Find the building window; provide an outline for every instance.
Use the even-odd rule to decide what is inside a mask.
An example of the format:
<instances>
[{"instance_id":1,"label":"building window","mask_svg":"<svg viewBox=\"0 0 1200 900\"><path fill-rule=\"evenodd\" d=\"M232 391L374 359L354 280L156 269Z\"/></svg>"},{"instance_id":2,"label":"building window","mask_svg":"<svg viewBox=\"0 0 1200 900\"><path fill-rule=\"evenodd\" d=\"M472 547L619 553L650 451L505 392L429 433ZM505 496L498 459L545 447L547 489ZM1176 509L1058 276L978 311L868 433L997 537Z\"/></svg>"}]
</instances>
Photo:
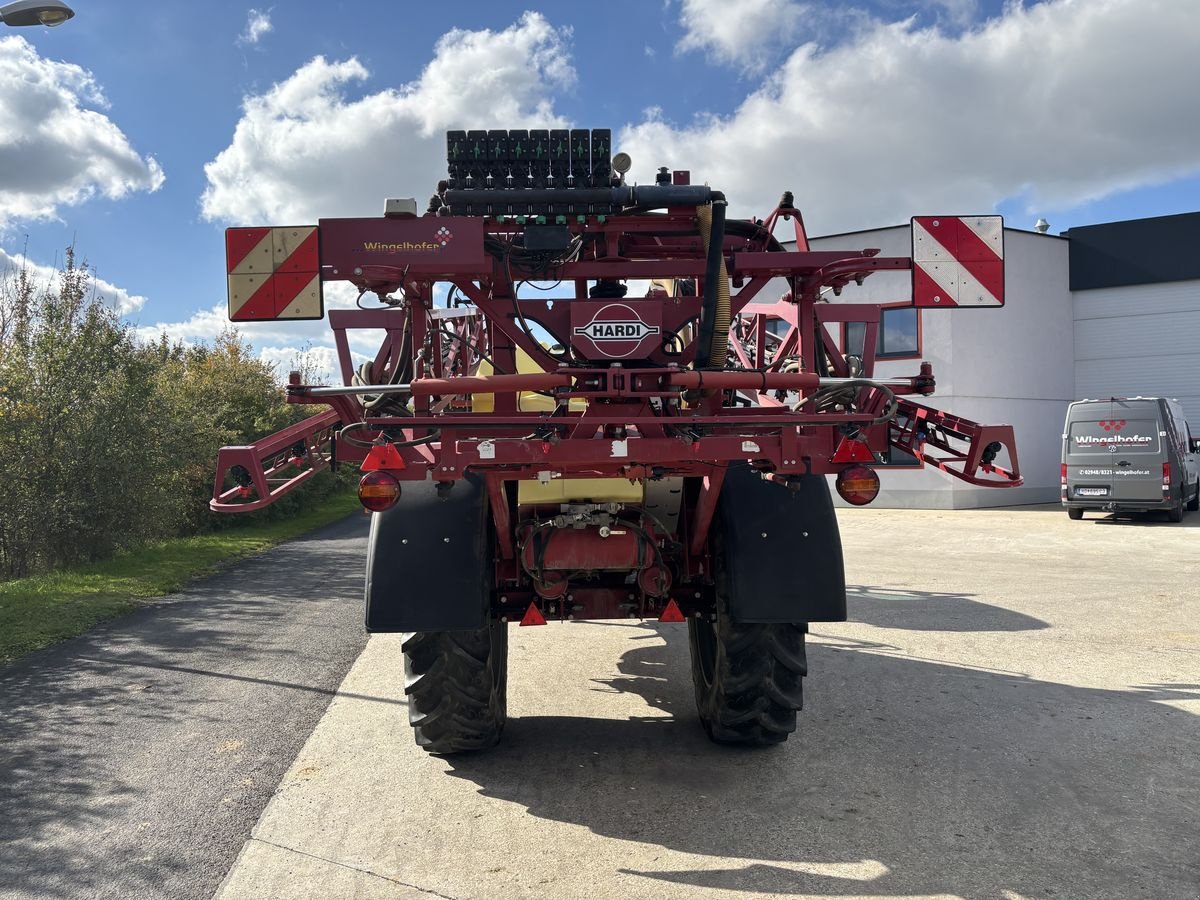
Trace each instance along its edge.
<instances>
[{"instance_id":1,"label":"building window","mask_svg":"<svg viewBox=\"0 0 1200 900\"><path fill-rule=\"evenodd\" d=\"M918 358L921 354L921 342L919 310L911 306L881 307L881 319L876 344L876 359L888 359ZM843 337L843 346L849 355L862 356L864 347L865 323L845 322Z\"/></svg>"}]
</instances>

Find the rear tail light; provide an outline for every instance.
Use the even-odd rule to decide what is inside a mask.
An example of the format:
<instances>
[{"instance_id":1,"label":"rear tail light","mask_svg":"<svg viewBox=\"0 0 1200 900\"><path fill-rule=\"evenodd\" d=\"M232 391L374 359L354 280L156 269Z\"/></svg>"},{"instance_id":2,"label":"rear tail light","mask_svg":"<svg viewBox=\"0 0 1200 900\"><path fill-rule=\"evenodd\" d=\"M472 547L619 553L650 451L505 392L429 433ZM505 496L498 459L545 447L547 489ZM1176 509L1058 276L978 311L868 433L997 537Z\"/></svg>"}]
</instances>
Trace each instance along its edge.
<instances>
[{"instance_id":1,"label":"rear tail light","mask_svg":"<svg viewBox=\"0 0 1200 900\"><path fill-rule=\"evenodd\" d=\"M401 487L397 479L389 473L382 471L373 471L367 473L361 478L358 489L359 500L366 509L375 512L383 511L392 507L398 500L401 494Z\"/></svg>"},{"instance_id":2,"label":"rear tail light","mask_svg":"<svg viewBox=\"0 0 1200 900\"><path fill-rule=\"evenodd\" d=\"M1067 464L1063 463L1060 470L1060 483L1065 486L1067 483Z\"/></svg>"},{"instance_id":3,"label":"rear tail light","mask_svg":"<svg viewBox=\"0 0 1200 900\"><path fill-rule=\"evenodd\" d=\"M1162 489L1164 493L1169 492L1171 481L1171 471L1169 462L1164 462L1162 465Z\"/></svg>"},{"instance_id":4,"label":"rear tail light","mask_svg":"<svg viewBox=\"0 0 1200 900\"><path fill-rule=\"evenodd\" d=\"M852 466L839 473L835 482L835 487L839 495L848 503L858 506L866 505L872 502L878 495L880 488L880 479L874 470L865 466Z\"/></svg>"}]
</instances>

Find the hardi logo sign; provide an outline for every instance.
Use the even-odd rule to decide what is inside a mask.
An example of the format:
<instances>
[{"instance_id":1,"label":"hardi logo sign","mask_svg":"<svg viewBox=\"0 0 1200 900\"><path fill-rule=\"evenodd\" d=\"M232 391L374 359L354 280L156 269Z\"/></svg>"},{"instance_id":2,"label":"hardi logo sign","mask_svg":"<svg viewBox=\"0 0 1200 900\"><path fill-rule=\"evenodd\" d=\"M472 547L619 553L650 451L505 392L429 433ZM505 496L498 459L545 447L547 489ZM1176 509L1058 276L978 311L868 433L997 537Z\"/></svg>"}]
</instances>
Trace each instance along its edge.
<instances>
[{"instance_id":1,"label":"hardi logo sign","mask_svg":"<svg viewBox=\"0 0 1200 900\"><path fill-rule=\"evenodd\" d=\"M608 342L615 341L619 342L632 341L639 342L644 336L660 333L660 328L656 326L650 326L639 319L632 320L602 321L594 321L585 326L577 327L573 333L580 335L584 335L596 342Z\"/></svg>"},{"instance_id":2,"label":"hardi logo sign","mask_svg":"<svg viewBox=\"0 0 1200 900\"><path fill-rule=\"evenodd\" d=\"M628 303L571 303L572 343L586 358L605 358L616 359L649 357L661 345L661 307L657 304L650 304L641 312Z\"/></svg>"}]
</instances>

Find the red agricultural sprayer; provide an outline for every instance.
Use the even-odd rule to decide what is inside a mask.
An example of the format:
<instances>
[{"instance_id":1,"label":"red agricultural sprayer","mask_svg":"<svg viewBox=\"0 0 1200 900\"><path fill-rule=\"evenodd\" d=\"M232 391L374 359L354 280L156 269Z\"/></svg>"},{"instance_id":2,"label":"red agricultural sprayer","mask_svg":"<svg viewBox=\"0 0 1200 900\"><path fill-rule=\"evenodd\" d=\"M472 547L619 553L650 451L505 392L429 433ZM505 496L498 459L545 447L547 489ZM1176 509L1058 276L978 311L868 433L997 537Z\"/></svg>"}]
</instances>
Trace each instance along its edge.
<instances>
[{"instance_id":1,"label":"red agricultural sprayer","mask_svg":"<svg viewBox=\"0 0 1200 900\"><path fill-rule=\"evenodd\" d=\"M726 219L724 195L663 168L654 185L626 185L627 155L611 156L608 130L448 132L448 174L422 216L412 201L388 201L383 218L323 219L316 226L227 230L230 314L234 321L323 317L323 283L344 280L359 289L359 309L330 310L343 386L288 385L289 401L329 408L254 445L221 450L211 509L232 513L263 507L329 466L361 466L360 498L372 515L366 574L366 626L371 632L404 632L410 719L419 744L438 754L482 748L498 741L505 721L507 627L565 620L631 618L688 623L697 704L704 728L718 742L764 744L786 740L801 705L807 623L845 619L846 593L838 527L826 475L845 502L869 504L880 490L875 468L890 444L977 486L1020 485L1011 427L982 426L912 400L935 390L930 365L904 378L873 378L880 306L824 301L876 272L911 270L916 307L1003 305L1003 232L999 217L924 217L913 219L913 257L881 257L876 250L812 251L790 193L763 221ZM375 357L356 366L350 336L358 328L384 335ZM849 321L866 333L861 356L844 353L834 333ZM796 249L781 245L776 228L791 230Z\"/></svg>"}]
</instances>

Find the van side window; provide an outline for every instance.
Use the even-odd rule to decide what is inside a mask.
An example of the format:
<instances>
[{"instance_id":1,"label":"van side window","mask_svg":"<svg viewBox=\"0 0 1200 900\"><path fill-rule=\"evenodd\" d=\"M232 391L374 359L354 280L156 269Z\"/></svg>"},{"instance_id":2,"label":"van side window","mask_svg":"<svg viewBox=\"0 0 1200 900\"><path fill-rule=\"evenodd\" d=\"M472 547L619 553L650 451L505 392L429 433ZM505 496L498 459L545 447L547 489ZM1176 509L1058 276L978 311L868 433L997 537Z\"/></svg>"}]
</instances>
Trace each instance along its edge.
<instances>
[{"instance_id":1,"label":"van side window","mask_svg":"<svg viewBox=\"0 0 1200 900\"><path fill-rule=\"evenodd\" d=\"M1168 433L1168 440L1176 449L1186 453L1186 449L1183 447L1182 434L1174 417L1169 408L1164 419L1165 427Z\"/></svg>"}]
</instances>

